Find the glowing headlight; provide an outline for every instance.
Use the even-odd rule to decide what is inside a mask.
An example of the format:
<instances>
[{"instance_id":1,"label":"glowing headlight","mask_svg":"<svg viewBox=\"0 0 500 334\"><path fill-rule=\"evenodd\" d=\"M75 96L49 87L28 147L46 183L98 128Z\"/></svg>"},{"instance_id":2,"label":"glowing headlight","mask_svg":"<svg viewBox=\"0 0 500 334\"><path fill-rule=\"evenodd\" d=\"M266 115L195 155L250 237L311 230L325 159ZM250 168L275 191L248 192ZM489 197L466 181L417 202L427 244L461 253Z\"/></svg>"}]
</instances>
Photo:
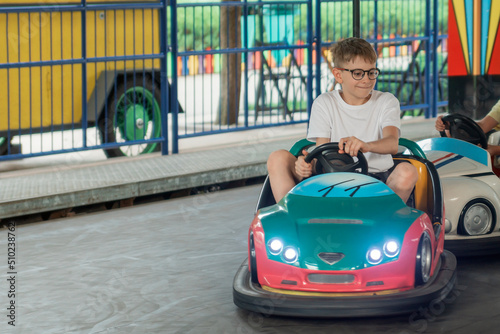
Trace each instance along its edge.
<instances>
[{"instance_id":1,"label":"glowing headlight","mask_svg":"<svg viewBox=\"0 0 500 334\"><path fill-rule=\"evenodd\" d=\"M282 255L284 260L289 263L292 263L296 261L298 257L298 253L296 249L292 247L288 247L286 248L285 248Z\"/></svg>"},{"instance_id":2,"label":"glowing headlight","mask_svg":"<svg viewBox=\"0 0 500 334\"><path fill-rule=\"evenodd\" d=\"M382 253L379 249L375 248L370 250L369 250L367 254L367 259L370 264L377 264L381 262L382 260Z\"/></svg>"},{"instance_id":3,"label":"glowing headlight","mask_svg":"<svg viewBox=\"0 0 500 334\"><path fill-rule=\"evenodd\" d=\"M274 255L278 255L282 250L283 249L283 245L282 241L276 238L274 238L268 241L268 246L270 253Z\"/></svg>"},{"instance_id":4,"label":"glowing headlight","mask_svg":"<svg viewBox=\"0 0 500 334\"><path fill-rule=\"evenodd\" d=\"M399 252L399 246L397 242L395 241L389 241L385 243L384 248L384 254L389 257L395 257Z\"/></svg>"}]
</instances>

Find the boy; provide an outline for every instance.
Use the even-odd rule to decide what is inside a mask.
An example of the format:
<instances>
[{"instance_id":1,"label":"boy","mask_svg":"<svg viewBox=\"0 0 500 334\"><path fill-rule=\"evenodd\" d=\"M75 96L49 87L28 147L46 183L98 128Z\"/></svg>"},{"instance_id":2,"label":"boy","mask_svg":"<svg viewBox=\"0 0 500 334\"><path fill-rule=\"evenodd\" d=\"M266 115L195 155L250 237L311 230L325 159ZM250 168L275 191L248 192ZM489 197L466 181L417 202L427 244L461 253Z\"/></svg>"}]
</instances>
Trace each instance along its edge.
<instances>
[{"instance_id":1,"label":"boy","mask_svg":"<svg viewBox=\"0 0 500 334\"><path fill-rule=\"evenodd\" d=\"M368 161L369 173L385 182L406 204L418 178L417 170L411 163L394 164L391 154L397 153L400 133L400 110L399 101L391 94L373 90L379 71L376 67L377 56L372 46L365 40L358 38L348 38L332 46L335 80L342 85L342 90L323 93L313 102L307 139L316 142L317 146L330 142L339 142L339 153L346 153L355 157L359 151L363 152ZM267 163L271 186L276 203L282 199L295 184L312 175L314 163L305 163L304 158L307 152L303 151L304 156L296 158L286 150L272 152Z\"/></svg>"}]
</instances>

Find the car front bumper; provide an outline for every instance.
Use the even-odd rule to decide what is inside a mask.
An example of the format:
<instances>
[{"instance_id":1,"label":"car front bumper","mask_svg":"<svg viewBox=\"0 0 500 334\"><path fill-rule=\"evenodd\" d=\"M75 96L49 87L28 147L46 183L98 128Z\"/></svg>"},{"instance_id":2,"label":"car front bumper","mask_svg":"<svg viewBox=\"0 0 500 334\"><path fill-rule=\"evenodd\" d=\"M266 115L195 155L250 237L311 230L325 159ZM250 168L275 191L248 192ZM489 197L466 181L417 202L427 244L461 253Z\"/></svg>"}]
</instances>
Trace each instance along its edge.
<instances>
[{"instance_id":1,"label":"car front bumper","mask_svg":"<svg viewBox=\"0 0 500 334\"><path fill-rule=\"evenodd\" d=\"M236 274L233 284L233 299L235 304L242 309L270 315L327 318L381 316L410 313L424 306L439 302L446 298L456 283L456 258L450 251L444 251L435 273L428 283L413 289L400 292L393 292L386 294L348 293L350 294L312 293L308 294L303 292L294 294L289 290L284 291L274 290L270 291L251 282L247 259L244 261Z\"/></svg>"}]
</instances>

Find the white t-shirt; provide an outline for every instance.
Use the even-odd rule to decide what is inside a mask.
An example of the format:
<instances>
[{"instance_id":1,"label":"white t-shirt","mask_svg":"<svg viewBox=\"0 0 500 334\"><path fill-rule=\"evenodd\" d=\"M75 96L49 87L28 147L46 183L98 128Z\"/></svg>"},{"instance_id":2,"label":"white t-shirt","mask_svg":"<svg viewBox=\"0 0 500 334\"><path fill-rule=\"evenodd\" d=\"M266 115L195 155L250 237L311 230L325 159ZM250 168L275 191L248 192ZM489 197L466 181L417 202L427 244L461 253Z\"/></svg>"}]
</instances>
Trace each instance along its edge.
<instances>
[{"instance_id":1,"label":"white t-shirt","mask_svg":"<svg viewBox=\"0 0 500 334\"><path fill-rule=\"evenodd\" d=\"M349 105L342 98L338 90L334 90L322 94L313 102L309 125L307 139L315 142L317 138L330 138L332 142L337 142L344 137L354 136L366 142L369 142L381 139L383 135L382 129L387 126L394 126L400 129L400 104L396 97L390 93L373 90L371 94L371 98L363 105ZM369 173L382 172L387 170L393 166L393 160L391 154L380 154L369 152L364 154L367 159L369 167Z\"/></svg>"}]
</instances>

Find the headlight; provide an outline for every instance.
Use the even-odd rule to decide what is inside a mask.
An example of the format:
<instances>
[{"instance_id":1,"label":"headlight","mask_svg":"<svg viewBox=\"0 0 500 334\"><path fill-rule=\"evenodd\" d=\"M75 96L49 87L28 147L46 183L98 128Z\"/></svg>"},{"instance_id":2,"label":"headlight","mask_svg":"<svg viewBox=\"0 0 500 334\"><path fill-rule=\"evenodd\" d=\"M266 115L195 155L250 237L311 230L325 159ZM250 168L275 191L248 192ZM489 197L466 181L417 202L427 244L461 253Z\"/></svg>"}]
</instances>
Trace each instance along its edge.
<instances>
[{"instance_id":1,"label":"headlight","mask_svg":"<svg viewBox=\"0 0 500 334\"><path fill-rule=\"evenodd\" d=\"M285 248L282 255L284 260L289 263L292 263L296 261L298 257L298 253L296 249L292 247L288 247L286 248Z\"/></svg>"},{"instance_id":2,"label":"headlight","mask_svg":"<svg viewBox=\"0 0 500 334\"><path fill-rule=\"evenodd\" d=\"M387 242L386 242L384 246L384 254L389 257L395 257L399 252L399 246L397 242L392 240Z\"/></svg>"},{"instance_id":3,"label":"headlight","mask_svg":"<svg viewBox=\"0 0 500 334\"><path fill-rule=\"evenodd\" d=\"M276 238L274 238L268 241L268 247L271 254L276 255L277 255L282 251L283 247L283 243L280 239Z\"/></svg>"},{"instance_id":4,"label":"headlight","mask_svg":"<svg viewBox=\"0 0 500 334\"><path fill-rule=\"evenodd\" d=\"M382 260L382 254L381 250L377 248L372 248L374 249L369 250L367 254L367 259L369 263L374 265L380 263Z\"/></svg>"}]
</instances>

